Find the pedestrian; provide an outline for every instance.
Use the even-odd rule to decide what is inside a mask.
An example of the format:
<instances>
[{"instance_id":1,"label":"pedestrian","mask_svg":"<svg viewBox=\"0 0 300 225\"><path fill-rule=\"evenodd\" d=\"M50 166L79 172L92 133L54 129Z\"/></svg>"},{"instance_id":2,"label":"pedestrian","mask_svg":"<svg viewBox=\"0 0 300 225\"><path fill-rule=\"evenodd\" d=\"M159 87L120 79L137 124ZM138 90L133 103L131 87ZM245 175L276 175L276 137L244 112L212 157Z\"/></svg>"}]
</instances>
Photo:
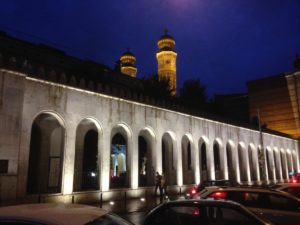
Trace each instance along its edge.
<instances>
[{"instance_id":1,"label":"pedestrian","mask_svg":"<svg viewBox=\"0 0 300 225\"><path fill-rule=\"evenodd\" d=\"M161 187L163 195L167 196L165 195L167 195L167 189L166 180L164 174L162 174L161 177Z\"/></svg>"},{"instance_id":2,"label":"pedestrian","mask_svg":"<svg viewBox=\"0 0 300 225\"><path fill-rule=\"evenodd\" d=\"M161 195L162 190L161 189L161 178L162 178L160 174L158 173L160 172L156 172L155 181L155 196L157 196L157 189L159 189Z\"/></svg>"}]
</instances>

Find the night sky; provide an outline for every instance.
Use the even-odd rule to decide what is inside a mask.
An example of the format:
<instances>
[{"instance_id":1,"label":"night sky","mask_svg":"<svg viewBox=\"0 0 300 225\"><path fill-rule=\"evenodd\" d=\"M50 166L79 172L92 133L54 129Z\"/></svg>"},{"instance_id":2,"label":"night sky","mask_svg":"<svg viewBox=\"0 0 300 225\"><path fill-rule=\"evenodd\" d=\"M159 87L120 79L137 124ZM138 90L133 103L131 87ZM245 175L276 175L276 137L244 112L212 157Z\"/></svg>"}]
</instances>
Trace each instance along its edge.
<instances>
[{"instance_id":1,"label":"night sky","mask_svg":"<svg viewBox=\"0 0 300 225\"><path fill-rule=\"evenodd\" d=\"M157 72L157 64L155 56L157 49L157 41L167 28L176 41L177 61L177 83L180 87L185 79L198 78L207 87L208 95L246 92L246 81L292 71L295 55L300 53L300 0L61 0L55 1L51 0L2 0L0 8L0 29L15 37L37 43L44 43L62 50L69 55L102 63L112 68L115 62L128 47L135 55L137 59L138 77L143 77Z\"/></svg>"}]
</instances>

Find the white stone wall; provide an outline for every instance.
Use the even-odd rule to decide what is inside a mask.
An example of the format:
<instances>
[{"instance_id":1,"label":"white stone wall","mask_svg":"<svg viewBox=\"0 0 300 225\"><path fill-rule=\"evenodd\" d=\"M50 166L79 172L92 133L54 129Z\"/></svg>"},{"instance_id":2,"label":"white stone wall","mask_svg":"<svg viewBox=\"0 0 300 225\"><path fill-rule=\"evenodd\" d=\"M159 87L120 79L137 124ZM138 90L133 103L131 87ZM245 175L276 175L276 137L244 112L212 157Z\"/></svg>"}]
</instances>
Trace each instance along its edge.
<instances>
[{"instance_id":1,"label":"white stone wall","mask_svg":"<svg viewBox=\"0 0 300 225\"><path fill-rule=\"evenodd\" d=\"M214 180L213 145L216 140L220 147L221 172L228 179L226 148L228 142L232 143L233 151L237 152L238 144L244 145L246 152L243 156L246 163L244 167L246 171L239 171L239 161L235 159L238 177L241 172L246 173L250 183L250 177L248 155L248 149L250 145L256 150L260 145L260 140L258 131L209 120L155 107L70 87L56 84L32 78L9 71L3 70L0 73L0 141L0 159L9 159L9 175L0 175L1 187L1 196L5 196L9 193L12 199L14 194L20 197L26 196L26 188L31 128L36 117L42 113L50 113L56 117L65 129L64 156L62 184L62 194L69 194L73 192L73 179L75 155L76 130L81 121L85 119L91 119L99 129L99 142L98 147L100 166L100 190L105 191L109 190L109 180L111 139L114 133L119 132L124 133L127 138L130 173L130 189L138 189L138 137L141 131L148 132L152 148L152 159L155 170L162 172L161 140L164 134L168 133L172 139L175 154L176 174L177 185L183 185L183 180L181 143L182 139L186 134L191 143L194 176L197 184L200 180L199 153L199 143L202 138L208 141L208 153L207 151L209 177ZM296 140L264 133L264 148L276 149L296 154L294 170L299 171L298 143ZM14 179L8 179L7 176L14 176ZM6 183L2 189L4 179ZM238 156L234 153L233 158Z\"/></svg>"}]
</instances>

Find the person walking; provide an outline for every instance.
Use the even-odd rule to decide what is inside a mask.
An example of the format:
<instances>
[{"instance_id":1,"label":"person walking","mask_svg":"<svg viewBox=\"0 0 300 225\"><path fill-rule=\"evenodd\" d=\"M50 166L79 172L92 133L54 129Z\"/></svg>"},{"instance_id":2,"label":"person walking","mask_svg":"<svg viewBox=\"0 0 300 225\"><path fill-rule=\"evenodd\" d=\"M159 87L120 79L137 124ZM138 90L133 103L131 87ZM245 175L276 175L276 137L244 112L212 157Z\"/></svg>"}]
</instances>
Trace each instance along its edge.
<instances>
[{"instance_id":1,"label":"person walking","mask_svg":"<svg viewBox=\"0 0 300 225\"><path fill-rule=\"evenodd\" d=\"M157 196L157 190L158 188L161 196L162 191L161 186L161 180L162 176L160 175L158 171L157 170L155 177L155 196Z\"/></svg>"}]
</instances>

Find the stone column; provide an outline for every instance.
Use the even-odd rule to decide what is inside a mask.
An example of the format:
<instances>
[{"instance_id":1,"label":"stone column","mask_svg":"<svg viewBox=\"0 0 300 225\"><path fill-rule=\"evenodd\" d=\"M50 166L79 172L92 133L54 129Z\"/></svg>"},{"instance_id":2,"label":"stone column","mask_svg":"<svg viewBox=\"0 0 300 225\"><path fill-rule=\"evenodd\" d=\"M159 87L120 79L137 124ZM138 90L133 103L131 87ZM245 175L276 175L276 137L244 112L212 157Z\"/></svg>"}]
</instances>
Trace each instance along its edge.
<instances>
[{"instance_id":1,"label":"stone column","mask_svg":"<svg viewBox=\"0 0 300 225\"><path fill-rule=\"evenodd\" d=\"M73 191L74 169L75 157L75 153L76 133L76 124L74 123L70 123L72 122L71 118L66 125L65 136L65 145L63 166L62 185L62 193L65 194L71 194Z\"/></svg>"},{"instance_id":2,"label":"stone column","mask_svg":"<svg viewBox=\"0 0 300 225\"><path fill-rule=\"evenodd\" d=\"M103 129L103 137L102 135L103 140L101 145L100 158L100 180L101 188L99 188L103 191L107 191L109 190L110 174L110 161L111 141L110 130L106 129Z\"/></svg>"},{"instance_id":3,"label":"stone column","mask_svg":"<svg viewBox=\"0 0 300 225\"><path fill-rule=\"evenodd\" d=\"M183 184L183 171L182 154L181 141L175 141L173 139L173 143L175 142L174 147L174 153L178 156L175 159L177 158L177 164L176 162L177 169L176 167L177 173L177 184L178 186L182 186ZM179 140L181 139L176 139Z\"/></svg>"},{"instance_id":4,"label":"stone column","mask_svg":"<svg viewBox=\"0 0 300 225\"><path fill-rule=\"evenodd\" d=\"M139 170L138 166L139 164L138 152L139 154L138 147L138 134L134 133L133 132L131 139L129 138L128 148L130 155L129 153L130 175L131 173L130 178L131 178L130 183L130 187L133 189L137 189L138 187L138 178Z\"/></svg>"}]
</instances>

